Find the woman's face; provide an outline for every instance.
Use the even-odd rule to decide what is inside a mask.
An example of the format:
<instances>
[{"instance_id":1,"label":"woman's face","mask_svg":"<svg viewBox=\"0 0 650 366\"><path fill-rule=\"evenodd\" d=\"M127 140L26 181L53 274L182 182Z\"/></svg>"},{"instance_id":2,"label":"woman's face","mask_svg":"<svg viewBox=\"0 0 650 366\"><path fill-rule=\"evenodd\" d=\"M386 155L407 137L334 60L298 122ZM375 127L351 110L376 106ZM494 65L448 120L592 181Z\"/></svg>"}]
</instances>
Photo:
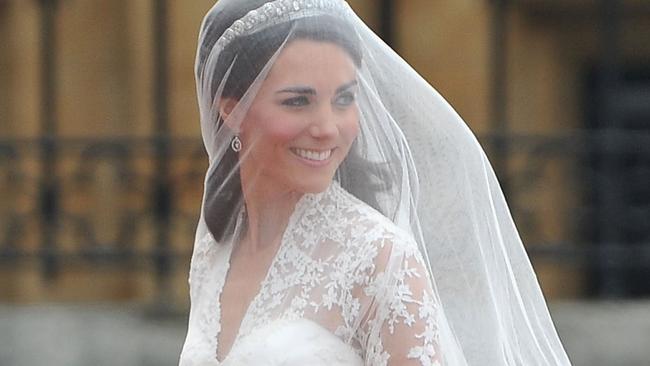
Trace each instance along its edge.
<instances>
[{"instance_id":1,"label":"woman's face","mask_svg":"<svg viewBox=\"0 0 650 366\"><path fill-rule=\"evenodd\" d=\"M323 191L329 186L338 167L346 156L358 132L359 113L356 101L357 88L356 67L348 53L334 43L305 40L295 40L288 44L278 56L250 107L240 127L240 135L244 148L240 154L243 189L247 190L246 184L263 185L264 189L277 189L301 193L314 193Z\"/></svg>"}]
</instances>

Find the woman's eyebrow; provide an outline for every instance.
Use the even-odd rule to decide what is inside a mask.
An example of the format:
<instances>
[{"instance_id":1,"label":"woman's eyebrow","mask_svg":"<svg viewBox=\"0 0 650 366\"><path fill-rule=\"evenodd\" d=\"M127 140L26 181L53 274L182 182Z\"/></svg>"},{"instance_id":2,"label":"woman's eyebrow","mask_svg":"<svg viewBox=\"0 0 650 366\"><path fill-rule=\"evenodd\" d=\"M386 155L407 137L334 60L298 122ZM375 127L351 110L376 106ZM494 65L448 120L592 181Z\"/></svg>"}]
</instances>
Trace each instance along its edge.
<instances>
[{"instance_id":1,"label":"woman's eyebrow","mask_svg":"<svg viewBox=\"0 0 650 366\"><path fill-rule=\"evenodd\" d=\"M341 86L336 90L336 94L340 93L358 84L357 80L355 79Z\"/></svg>"},{"instance_id":2,"label":"woman's eyebrow","mask_svg":"<svg viewBox=\"0 0 650 366\"><path fill-rule=\"evenodd\" d=\"M277 94L284 93L303 94L312 95L316 95L317 93L315 89L311 87L305 86L291 86L293 87L288 87L280 90L275 93ZM358 84L356 79L341 85L336 91L337 94L342 92Z\"/></svg>"},{"instance_id":3,"label":"woman's eyebrow","mask_svg":"<svg viewBox=\"0 0 650 366\"><path fill-rule=\"evenodd\" d=\"M306 94L311 95L316 95L316 91L313 88L305 86L292 86L294 87L290 87L277 91L276 94L283 93Z\"/></svg>"}]
</instances>

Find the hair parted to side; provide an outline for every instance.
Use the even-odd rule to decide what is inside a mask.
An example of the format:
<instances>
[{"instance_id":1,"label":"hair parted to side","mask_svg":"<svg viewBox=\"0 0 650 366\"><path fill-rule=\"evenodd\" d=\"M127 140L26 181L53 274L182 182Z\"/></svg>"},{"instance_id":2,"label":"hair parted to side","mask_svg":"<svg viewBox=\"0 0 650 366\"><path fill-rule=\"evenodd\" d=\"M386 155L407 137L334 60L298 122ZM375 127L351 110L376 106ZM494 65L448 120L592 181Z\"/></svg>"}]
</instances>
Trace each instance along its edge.
<instances>
[{"instance_id":1,"label":"hair parted to side","mask_svg":"<svg viewBox=\"0 0 650 366\"><path fill-rule=\"evenodd\" d=\"M212 80L209 80L211 100L229 98L240 100L273 55L283 44L302 39L332 43L341 47L350 57L358 68L362 65L362 54L359 41L353 28L342 20L328 15L311 16L283 23L266 28L262 31L236 38L221 51L214 66L206 64L212 49L223 32L230 24L250 10L267 2L256 0L251 2L246 2L246 9L239 7L226 16L222 14L208 15L202 29L196 67L197 75L212 75ZM217 242L228 239L233 233L233 221L241 210L243 203L241 181L238 168L238 153L228 148L206 180L206 190L204 206L204 218L207 226ZM390 186L390 182L386 182L383 174L376 174L382 170L381 164L369 162L363 159L355 143L338 170L338 176L358 177L340 182L343 188L368 204L378 209L376 194L360 193L369 191L367 185L377 181L377 190ZM221 116L214 116L217 129L226 128ZM219 96L215 94L227 73L228 77ZM205 72L206 67L214 68L213 72ZM212 21L223 23L216 26Z\"/></svg>"}]
</instances>

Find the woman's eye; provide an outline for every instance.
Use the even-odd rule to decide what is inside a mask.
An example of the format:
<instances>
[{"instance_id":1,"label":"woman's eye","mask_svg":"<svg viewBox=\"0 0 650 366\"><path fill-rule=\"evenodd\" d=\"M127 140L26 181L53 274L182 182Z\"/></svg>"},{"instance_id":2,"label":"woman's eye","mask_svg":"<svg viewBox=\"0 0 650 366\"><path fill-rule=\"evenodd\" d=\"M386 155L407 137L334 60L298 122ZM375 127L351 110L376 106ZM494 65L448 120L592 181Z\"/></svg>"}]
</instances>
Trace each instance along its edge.
<instances>
[{"instance_id":1,"label":"woman's eye","mask_svg":"<svg viewBox=\"0 0 650 366\"><path fill-rule=\"evenodd\" d=\"M309 104L309 99L305 96L297 96L299 97L295 97L287 99L283 101L282 100L282 105L294 107L298 107L305 106Z\"/></svg>"},{"instance_id":2,"label":"woman's eye","mask_svg":"<svg viewBox=\"0 0 650 366\"><path fill-rule=\"evenodd\" d=\"M352 92L346 92L341 94L336 98L335 103L340 106L348 106L354 103L356 98L355 94Z\"/></svg>"}]
</instances>

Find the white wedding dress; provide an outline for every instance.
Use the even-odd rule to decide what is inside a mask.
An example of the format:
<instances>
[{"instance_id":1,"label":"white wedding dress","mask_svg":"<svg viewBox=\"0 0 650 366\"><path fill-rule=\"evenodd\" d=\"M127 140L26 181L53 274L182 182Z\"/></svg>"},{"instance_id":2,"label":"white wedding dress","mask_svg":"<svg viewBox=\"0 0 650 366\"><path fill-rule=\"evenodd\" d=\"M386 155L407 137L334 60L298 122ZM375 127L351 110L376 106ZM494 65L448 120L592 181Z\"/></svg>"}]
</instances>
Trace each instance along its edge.
<instances>
[{"instance_id":1,"label":"white wedding dress","mask_svg":"<svg viewBox=\"0 0 650 366\"><path fill-rule=\"evenodd\" d=\"M363 360L353 347L345 343L339 338L319 325L307 319L298 319L296 320L276 320L267 325L256 328L252 333L238 340L222 365L302 365L325 366L363 366Z\"/></svg>"},{"instance_id":2,"label":"white wedding dress","mask_svg":"<svg viewBox=\"0 0 650 366\"><path fill-rule=\"evenodd\" d=\"M284 234L281 245L257 294L247 310L231 350L221 363L216 356L217 340L220 329L220 296L228 269L232 243L217 243L209 233L198 241L192 259L190 274L191 309L187 336L180 359L180 366L237 365L346 365L437 365L440 358L438 343L438 308L433 298L429 276L416 245L411 237L382 215L341 188L336 182L325 193L304 195L297 204Z\"/></svg>"}]
</instances>

